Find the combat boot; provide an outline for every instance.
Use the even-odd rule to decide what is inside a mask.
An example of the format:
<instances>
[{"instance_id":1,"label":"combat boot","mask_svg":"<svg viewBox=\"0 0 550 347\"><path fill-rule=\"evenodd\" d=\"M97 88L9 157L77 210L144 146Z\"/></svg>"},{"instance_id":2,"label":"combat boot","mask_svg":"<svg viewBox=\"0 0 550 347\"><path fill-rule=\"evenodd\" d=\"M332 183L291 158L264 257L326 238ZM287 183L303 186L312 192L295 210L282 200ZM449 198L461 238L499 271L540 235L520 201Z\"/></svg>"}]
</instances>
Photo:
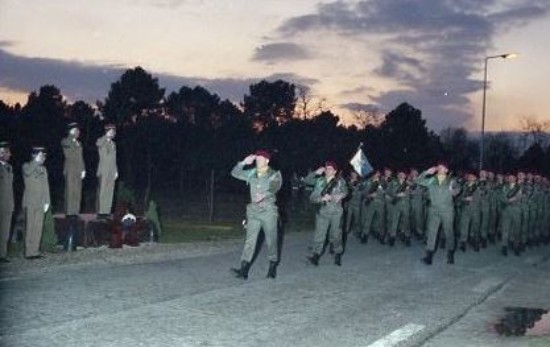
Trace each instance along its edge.
<instances>
[{"instance_id":1,"label":"combat boot","mask_svg":"<svg viewBox=\"0 0 550 347\"><path fill-rule=\"evenodd\" d=\"M360 237L360 243L363 244L367 244L368 242L368 236L365 234L361 234Z\"/></svg>"},{"instance_id":2,"label":"combat boot","mask_svg":"<svg viewBox=\"0 0 550 347\"><path fill-rule=\"evenodd\" d=\"M459 247L462 252L466 252L466 246L465 242L460 242L460 243Z\"/></svg>"},{"instance_id":3,"label":"combat boot","mask_svg":"<svg viewBox=\"0 0 550 347\"><path fill-rule=\"evenodd\" d=\"M447 264L454 264L454 251L450 250L449 250L447 254Z\"/></svg>"},{"instance_id":4,"label":"combat boot","mask_svg":"<svg viewBox=\"0 0 550 347\"><path fill-rule=\"evenodd\" d=\"M319 254L315 253L311 256L307 257L308 261L313 265L318 266L319 264Z\"/></svg>"},{"instance_id":5,"label":"combat boot","mask_svg":"<svg viewBox=\"0 0 550 347\"><path fill-rule=\"evenodd\" d=\"M480 242L481 244L481 248L483 248L483 249L487 248L487 240L485 238L481 238Z\"/></svg>"},{"instance_id":6,"label":"combat boot","mask_svg":"<svg viewBox=\"0 0 550 347\"><path fill-rule=\"evenodd\" d=\"M426 256L421 259L423 263L427 265L431 265L432 264L433 252L431 251L426 251Z\"/></svg>"},{"instance_id":7,"label":"combat boot","mask_svg":"<svg viewBox=\"0 0 550 347\"><path fill-rule=\"evenodd\" d=\"M245 280L248 278L248 275L250 267L250 263L246 261L243 260L241 263L241 267L239 268L231 268L231 270L235 275L237 278L241 278Z\"/></svg>"},{"instance_id":8,"label":"combat boot","mask_svg":"<svg viewBox=\"0 0 550 347\"><path fill-rule=\"evenodd\" d=\"M395 243L395 237L390 236L388 239L388 245L391 247L393 247Z\"/></svg>"},{"instance_id":9,"label":"combat boot","mask_svg":"<svg viewBox=\"0 0 550 347\"><path fill-rule=\"evenodd\" d=\"M278 263L274 261L270 261L268 273L267 274L267 278L276 278L276 271Z\"/></svg>"},{"instance_id":10,"label":"combat boot","mask_svg":"<svg viewBox=\"0 0 550 347\"><path fill-rule=\"evenodd\" d=\"M335 254L334 260L334 264L338 266L341 266L341 255L343 254L339 253L337 254Z\"/></svg>"},{"instance_id":11,"label":"combat boot","mask_svg":"<svg viewBox=\"0 0 550 347\"><path fill-rule=\"evenodd\" d=\"M404 242L405 246L410 247L411 245L411 238L409 237L405 237Z\"/></svg>"}]
</instances>

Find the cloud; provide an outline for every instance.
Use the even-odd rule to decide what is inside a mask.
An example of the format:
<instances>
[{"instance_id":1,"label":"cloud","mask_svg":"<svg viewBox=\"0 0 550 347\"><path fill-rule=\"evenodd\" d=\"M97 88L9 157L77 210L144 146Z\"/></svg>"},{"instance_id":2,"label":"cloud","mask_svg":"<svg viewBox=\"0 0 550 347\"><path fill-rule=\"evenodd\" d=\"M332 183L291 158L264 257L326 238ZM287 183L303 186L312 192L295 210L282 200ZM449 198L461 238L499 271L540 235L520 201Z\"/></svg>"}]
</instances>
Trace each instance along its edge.
<instances>
[{"instance_id":1,"label":"cloud","mask_svg":"<svg viewBox=\"0 0 550 347\"><path fill-rule=\"evenodd\" d=\"M390 110L404 100L423 110L431 126L466 125L470 106L467 95L480 90L483 84L471 77L479 71L483 59L491 48L497 32L521 26L550 14L550 2L546 0L487 1L467 0L361 0L356 1L338 1L317 5L316 12L287 19L277 30L281 38L305 39L316 35L307 35L316 32L327 32L336 33L343 40L355 45L361 41L371 53L376 46L381 63L371 71L375 75L392 80L400 87L393 91L381 92L373 97L372 101L379 102L382 109Z\"/></svg>"},{"instance_id":2,"label":"cloud","mask_svg":"<svg viewBox=\"0 0 550 347\"><path fill-rule=\"evenodd\" d=\"M103 100L107 95L111 84L119 80L121 75L130 67L114 64L103 65L45 58L33 58L17 56L0 48L0 87L26 93L39 89L42 85L51 84L57 86L66 97L73 101L82 100L93 103L97 100ZM148 71L153 77L158 78L160 86L166 88L168 92L178 90L183 86L193 87L199 85L218 95L223 99L228 99L234 102L242 101L244 94L248 92L251 84L256 83L263 79L270 81L281 79L299 85L311 86L319 81L291 73L280 73L258 78L219 78L213 79L197 77L182 76Z\"/></svg>"},{"instance_id":3,"label":"cloud","mask_svg":"<svg viewBox=\"0 0 550 347\"><path fill-rule=\"evenodd\" d=\"M358 112L377 113L379 110L376 104L357 103L347 103L339 105L341 108L346 109L353 112Z\"/></svg>"},{"instance_id":4,"label":"cloud","mask_svg":"<svg viewBox=\"0 0 550 347\"><path fill-rule=\"evenodd\" d=\"M348 96L365 95L369 92L373 92L375 89L371 87L364 86L360 86L355 88L341 91L339 94L340 96L344 96L344 97Z\"/></svg>"},{"instance_id":5,"label":"cloud","mask_svg":"<svg viewBox=\"0 0 550 347\"><path fill-rule=\"evenodd\" d=\"M254 54L252 58L253 61L262 61L270 63L281 61L292 61L308 59L312 56L307 49L301 45L289 42L280 42L278 43L266 44L256 48Z\"/></svg>"}]
</instances>

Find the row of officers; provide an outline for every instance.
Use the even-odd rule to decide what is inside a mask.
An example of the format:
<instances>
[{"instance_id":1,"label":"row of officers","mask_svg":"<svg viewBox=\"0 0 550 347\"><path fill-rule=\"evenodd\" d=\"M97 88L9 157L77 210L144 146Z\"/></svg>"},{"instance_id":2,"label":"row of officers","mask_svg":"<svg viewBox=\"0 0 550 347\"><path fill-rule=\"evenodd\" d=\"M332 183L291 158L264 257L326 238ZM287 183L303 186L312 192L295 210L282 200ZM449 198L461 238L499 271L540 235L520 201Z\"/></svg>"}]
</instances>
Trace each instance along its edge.
<instances>
[{"instance_id":1,"label":"row of officers","mask_svg":"<svg viewBox=\"0 0 550 347\"><path fill-rule=\"evenodd\" d=\"M50 195L47 171L45 165L47 154L45 147L33 147L30 161L22 165L22 171L24 186L22 209L25 215L24 254L27 259L41 258L40 245L45 214L51 208ZM80 214L82 195L82 181L87 175L83 158L82 145L79 139L80 131L77 123L70 123L67 128L68 133L61 143L65 159L64 166L65 188L65 213L69 219ZM98 179L98 195L97 214L104 217L111 213L115 184L118 174L116 163L116 145L113 140L116 134L116 129L114 125L108 123L105 127L105 133L96 142L99 155L99 161L96 174ZM14 204L13 181L13 169L10 164L11 152L9 142L0 142L0 262L9 262L7 255L7 247L15 208Z\"/></svg>"},{"instance_id":2,"label":"row of officers","mask_svg":"<svg viewBox=\"0 0 550 347\"><path fill-rule=\"evenodd\" d=\"M340 266L342 262L344 233L353 234L363 243L367 243L371 236L377 238L380 243L394 246L398 239L409 247L413 235L425 242L425 254L421 261L430 266L439 241L444 240L447 251L447 263L454 264L456 248L464 252L471 246L476 252L492 243L498 243L502 255L507 256L509 249L519 256L528 247L550 242L550 181L542 176L522 173L502 175L483 170L478 175L472 172L459 177L451 176L447 164L441 163L420 173L416 170L393 172L387 168L384 172L376 171L364 179L353 170L347 179L340 175L338 165L333 161L327 161L324 165L303 179L303 184L313 186L308 201L315 206L315 228L307 262L316 266L328 243L336 265ZM237 277L246 279L256 250L259 233L263 230L268 250L269 268L266 277L275 278L279 260L276 195L282 184L281 173L269 167L270 153L264 150L259 150L238 162L231 172L234 177L247 183L250 189L251 200L246 209L246 236L240 266L230 269Z\"/></svg>"}]
</instances>

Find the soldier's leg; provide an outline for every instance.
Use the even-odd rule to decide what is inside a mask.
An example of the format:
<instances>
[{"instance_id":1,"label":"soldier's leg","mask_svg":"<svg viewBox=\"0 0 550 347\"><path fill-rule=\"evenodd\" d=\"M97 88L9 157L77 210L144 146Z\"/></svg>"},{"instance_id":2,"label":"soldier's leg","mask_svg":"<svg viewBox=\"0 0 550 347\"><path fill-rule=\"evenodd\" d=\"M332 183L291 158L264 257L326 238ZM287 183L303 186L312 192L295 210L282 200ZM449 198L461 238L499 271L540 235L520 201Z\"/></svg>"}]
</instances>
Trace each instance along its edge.
<instances>
[{"instance_id":1,"label":"soldier's leg","mask_svg":"<svg viewBox=\"0 0 550 347\"><path fill-rule=\"evenodd\" d=\"M312 254L317 254L318 256L322 252L326 238L328 228L330 224L330 219L323 214L317 212L315 223L315 229L313 237Z\"/></svg>"},{"instance_id":2,"label":"soldier's leg","mask_svg":"<svg viewBox=\"0 0 550 347\"><path fill-rule=\"evenodd\" d=\"M241 258L241 260L250 263L254 255L257 244L258 236L261 229L261 221L251 214L247 214L246 235L245 242ZM266 235L265 235L267 240L267 233Z\"/></svg>"},{"instance_id":3,"label":"soldier's leg","mask_svg":"<svg viewBox=\"0 0 550 347\"><path fill-rule=\"evenodd\" d=\"M458 224L459 232L459 240L461 247L465 244L468 238L468 234L470 229L470 216L469 211L465 208L464 208L460 210L458 221L459 220Z\"/></svg>"},{"instance_id":4,"label":"soldier's leg","mask_svg":"<svg viewBox=\"0 0 550 347\"><path fill-rule=\"evenodd\" d=\"M411 235L410 218L410 210L409 205L403 205L401 209L401 216L402 214L400 226L402 234L403 234L406 239L410 239Z\"/></svg>"},{"instance_id":5,"label":"soldier's leg","mask_svg":"<svg viewBox=\"0 0 550 347\"><path fill-rule=\"evenodd\" d=\"M264 232L268 253L268 260L274 262L278 262L278 224L277 226L278 218L278 214L270 212L262 217L262 228Z\"/></svg>"},{"instance_id":6,"label":"soldier's leg","mask_svg":"<svg viewBox=\"0 0 550 347\"><path fill-rule=\"evenodd\" d=\"M9 239L11 224L12 211L7 212L3 211L0 214L0 258L7 258L7 247Z\"/></svg>"},{"instance_id":7,"label":"soldier's leg","mask_svg":"<svg viewBox=\"0 0 550 347\"><path fill-rule=\"evenodd\" d=\"M329 237L329 242L333 245L335 254L340 254L343 252L342 239L342 227L341 229L342 213L337 213L330 216Z\"/></svg>"},{"instance_id":8,"label":"soldier's leg","mask_svg":"<svg viewBox=\"0 0 550 347\"><path fill-rule=\"evenodd\" d=\"M378 203L377 205L376 203L375 228L376 228L381 240L385 239L387 229L386 228L387 224L386 217L386 213L385 204L383 203Z\"/></svg>"},{"instance_id":9,"label":"soldier's leg","mask_svg":"<svg viewBox=\"0 0 550 347\"><path fill-rule=\"evenodd\" d=\"M480 213L480 223L479 221L480 236L482 239L487 240L488 238L489 233L490 213L490 207L487 205L482 205L482 207Z\"/></svg>"},{"instance_id":10,"label":"soldier's leg","mask_svg":"<svg viewBox=\"0 0 550 347\"><path fill-rule=\"evenodd\" d=\"M27 208L27 214L25 238L25 256L30 257L39 255L40 241L41 241L43 225L44 217L44 213L42 209L31 208Z\"/></svg>"},{"instance_id":11,"label":"soldier's leg","mask_svg":"<svg viewBox=\"0 0 550 347\"><path fill-rule=\"evenodd\" d=\"M447 239L446 242L447 249L450 251L454 251L455 249L455 240L453 227L454 227L453 221L454 219L454 212L452 211L448 211L450 212L446 212L442 213L441 220L442 227Z\"/></svg>"},{"instance_id":12,"label":"soldier's leg","mask_svg":"<svg viewBox=\"0 0 550 347\"><path fill-rule=\"evenodd\" d=\"M390 238L395 239L397 232L401 216L401 212L399 208L396 207L398 206L393 206L388 210L388 214L391 214L390 218L388 218L389 222L388 229L388 234Z\"/></svg>"},{"instance_id":13,"label":"soldier's leg","mask_svg":"<svg viewBox=\"0 0 550 347\"><path fill-rule=\"evenodd\" d=\"M372 205L371 203L370 205L366 206L364 210L363 217L361 233L361 237L368 238L369 235L372 231L374 218L375 214L375 210Z\"/></svg>"},{"instance_id":14,"label":"soldier's leg","mask_svg":"<svg viewBox=\"0 0 550 347\"><path fill-rule=\"evenodd\" d=\"M114 192L115 180L111 178L102 176L100 179L99 202L99 209L98 214L110 214L111 212L112 205Z\"/></svg>"},{"instance_id":15,"label":"soldier's leg","mask_svg":"<svg viewBox=\"0 0 550 347\"><path fill-rule=\"evenodd\" d=\"M427 239L426 250L430 252L434 252L436 244L438 231L439 231L439 227L441 222L440 214L434 211L430 211L428 214L427 227Z\"/></svg>"}]
</instances>

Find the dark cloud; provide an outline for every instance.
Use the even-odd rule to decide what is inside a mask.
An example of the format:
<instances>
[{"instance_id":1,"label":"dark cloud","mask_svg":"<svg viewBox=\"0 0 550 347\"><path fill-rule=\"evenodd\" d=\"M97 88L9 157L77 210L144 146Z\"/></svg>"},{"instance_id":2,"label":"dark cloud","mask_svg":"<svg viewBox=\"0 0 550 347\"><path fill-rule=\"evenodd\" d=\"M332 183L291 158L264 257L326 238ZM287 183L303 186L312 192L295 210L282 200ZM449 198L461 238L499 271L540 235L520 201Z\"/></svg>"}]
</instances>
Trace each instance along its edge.
<instances>
[{"instance_id":1,"label":"dark cloud","mask_svg":"<svg viewBox=\"0 0 550 347\"><path fill-rule=\"evenodd\" d=\"M270 63L281 61L293 61L300 60L309 59L311 56L308 50L302 46L294 43L286 42L280 42L278 43L274 43L263 45L257 48L256 49L252 58L253 61L262 61Z\"/></svg>"},{"instance_id":2,"label":"dark cloud","mask_svg":"<svg viewBox=\"0 0 550 347\"><path fill-rule=\"evenodd\" d=\"M339 105L341 108L346 109L353 112L359 112L376 113L379 111L378 106L374 104L356 103L347 103Z\"/></svg>"},{"instance_id":3,"label":"dark cloud","mask_svg":"<svg viewBox=\"0 0 550 347\"><path fill-rule=\"evenodd\" d=\"M339 94L341 96L346 96L365 95L369 92L373 92L374 90L374 88L365 86L359 86L359 87L351 89L341 91Z\"/></svg>"},{"instance_id":4,"label":"dark cloud","mask_svg":"<svg viewBox=\"0 0 550 347\"><path fill-rule=\"evenodd\" d=\"M21 57L0 49L0 86L8 89L27 93L47 84L52 84L60 88L63 94L71 100L83 100L92 103L98 100L103 100L107 95L111 84L118 80L128 67L120 65L107 65L87 64L79 62L58 60L54 59ZM263 78L227 78L209 79L205 78L180 76L169 74L159 74L149 71L154 77L158 79L161 86L166 88L167 92L176 91L183 86L193 87L199 85L218 95L223 99L229 99L234 102L240 102L248 91L251 84L256 83ZM300 76L292 73L281 73L263 77L270 82L280 79L299 85L311 86L318 82L317 80Z\"/></svg>"},{"instance_id":5,"label":"dark cloud","mask_svg":"<svg viewBox=\"0 0 550 347\"><path fill-rule=\"evenodd\" d=\"M464 125L467 120L469 102L465 95L479 90L482 86L480 82L470 78L481 69L483 59L491 49L496 33L506 29L520 26L550 14L550 0L486 1L468 0L363 0L358 2L339 1L318 5L315 13L289 19L277 29L281 37L295 37L310 31L328 31L336 33L344 38L353 38L355 43L363 39L366 47L372 38L383 39L380 45L381 64L371 72L377 75L394 80L402 86L401 90L379 94L373 99L381 104L381 108L389 110L404 100L423 110L432 125ZM443 124L446 116L448 124Z\"/></svg>"}]
</instances>

